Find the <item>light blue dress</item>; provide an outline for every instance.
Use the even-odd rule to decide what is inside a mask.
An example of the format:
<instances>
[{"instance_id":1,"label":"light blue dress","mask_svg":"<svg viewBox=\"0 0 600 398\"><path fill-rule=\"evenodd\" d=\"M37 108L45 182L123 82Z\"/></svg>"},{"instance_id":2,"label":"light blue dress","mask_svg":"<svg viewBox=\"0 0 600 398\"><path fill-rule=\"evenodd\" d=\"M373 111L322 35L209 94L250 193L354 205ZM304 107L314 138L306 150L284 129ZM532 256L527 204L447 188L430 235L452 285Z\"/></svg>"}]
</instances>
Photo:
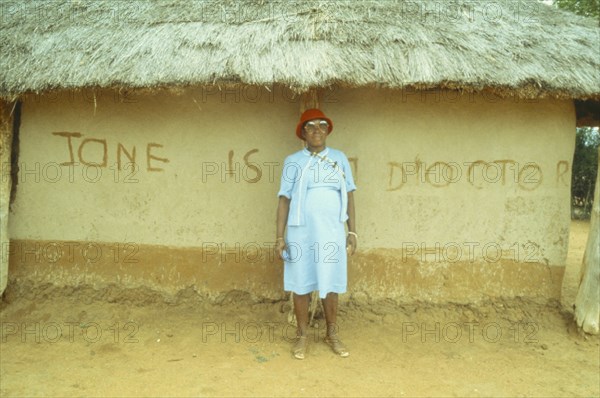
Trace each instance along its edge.
<instances>
[{"instance_id":1,"label":"light blue dress","mask_svg":"<svg viewBox=\"0 0 600 398\"><path fill-rule=\"evenodd\" d=\"M347 286L347 261L345 223L348 219L347 210L347 193L356 189L348 159L343 152L327 147L317 155L311 154L306 148L285 158L279 195L291 199L285 240L287 249L284 253L284 290L300 294L306 294L318 289L320 298L325 298L328 292L345 293Z\"/></svg>"}]
</instances>

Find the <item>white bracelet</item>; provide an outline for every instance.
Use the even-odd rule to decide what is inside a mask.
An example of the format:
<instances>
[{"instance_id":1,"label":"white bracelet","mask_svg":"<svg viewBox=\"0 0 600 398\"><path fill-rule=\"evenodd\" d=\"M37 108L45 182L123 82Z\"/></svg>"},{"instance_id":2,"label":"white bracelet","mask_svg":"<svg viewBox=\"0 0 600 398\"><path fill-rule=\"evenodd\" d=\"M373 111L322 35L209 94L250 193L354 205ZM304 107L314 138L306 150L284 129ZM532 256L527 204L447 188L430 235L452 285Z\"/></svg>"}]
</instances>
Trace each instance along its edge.
<instances>
[{"instance_id":1,"label":"white bracelet","mask_svg":"<svg viewBox=\"0 0 600 398\"><path fill-rule=\"evenodd\" d=\"M353 235L357 238L355 239L358 239L358 237L357 233L350 231L349 230L348 235Z\"/></svg>"}]
</instances>

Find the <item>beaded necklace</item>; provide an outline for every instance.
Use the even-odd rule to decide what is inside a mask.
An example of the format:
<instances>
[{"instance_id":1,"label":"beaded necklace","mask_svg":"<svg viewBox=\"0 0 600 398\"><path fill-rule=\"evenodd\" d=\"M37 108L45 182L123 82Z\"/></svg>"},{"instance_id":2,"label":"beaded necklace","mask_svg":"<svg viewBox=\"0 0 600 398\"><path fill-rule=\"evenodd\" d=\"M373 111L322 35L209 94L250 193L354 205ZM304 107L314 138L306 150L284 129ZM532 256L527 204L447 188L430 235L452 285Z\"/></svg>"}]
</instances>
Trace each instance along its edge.
<instances>
[{"instance_id":1,"label":"beaded necklace","mask_svg":"<svg viewBox=\"0 0 600 398\"><path fill-rule=\"evenodd\" d=\"M326 156L320 155L319 153L315 152L311 152L311 156L318 157L332 165L334 169L338 171L342 176L345 180L345 174L343 171L338 165L337 161L333 161L333 160Z\"/></svg>"}]
</instances>

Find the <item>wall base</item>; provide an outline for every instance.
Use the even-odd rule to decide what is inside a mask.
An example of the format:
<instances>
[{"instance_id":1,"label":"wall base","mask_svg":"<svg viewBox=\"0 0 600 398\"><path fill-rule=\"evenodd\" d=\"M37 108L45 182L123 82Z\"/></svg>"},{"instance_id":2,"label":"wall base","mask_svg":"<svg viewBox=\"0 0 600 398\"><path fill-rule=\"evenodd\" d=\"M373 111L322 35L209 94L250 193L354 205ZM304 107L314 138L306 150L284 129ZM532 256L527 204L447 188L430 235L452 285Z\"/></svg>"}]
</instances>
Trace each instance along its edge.
<instances>
[{"instance_id":1,"label":"wall base","mask_svg":"<svg viewBox=\"0 0 600 398\"><path fill-rule=\"evenodd\" d=\"M9 246L2 247L2 256L9 255L10 283L43 288L52 287L69 289L80 288L109 291L108 297L119 297L115 290L135 290L155 292L166 301L196 295L213 302L225 300L248 299L255 301L284 300L287 296L283 289L283 263L276 259L269 245L219 245L191 248L103 242L20 240L12 240ZM525 298L540 301L548 301L560 298L564 267L533 263L524 263L503 259L493 262L457 261L452 263L432 262L419 262L401 250L380 249L359 252L350 258L348 266L349 291L341 299L351 299L359 304L383 300L390 300L397 303L425 302L436 303L475 303L497 298Z\"/></svg>"}]
</instances>

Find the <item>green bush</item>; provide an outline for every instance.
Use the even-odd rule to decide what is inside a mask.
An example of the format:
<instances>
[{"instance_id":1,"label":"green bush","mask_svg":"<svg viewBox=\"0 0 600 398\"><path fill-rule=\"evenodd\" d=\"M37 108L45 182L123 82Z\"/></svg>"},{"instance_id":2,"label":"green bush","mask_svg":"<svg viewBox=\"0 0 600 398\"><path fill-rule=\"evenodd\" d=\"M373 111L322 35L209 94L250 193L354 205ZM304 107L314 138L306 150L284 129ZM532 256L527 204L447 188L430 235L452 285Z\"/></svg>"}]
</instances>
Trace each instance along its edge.
<instances>
[{"instance_id":1,"label":"green bush","mask_svg":"<svg viewBox=\"0 0 600 398\"><path fill-rule=\"evenodd\" d=\"M575 149L572 172L571 200L572 218L587 219L590 217L592 207L598 164L598 149L600 142L600 136L598 128L586 128L577 128Z\"/></svg>"}]
</instances>

